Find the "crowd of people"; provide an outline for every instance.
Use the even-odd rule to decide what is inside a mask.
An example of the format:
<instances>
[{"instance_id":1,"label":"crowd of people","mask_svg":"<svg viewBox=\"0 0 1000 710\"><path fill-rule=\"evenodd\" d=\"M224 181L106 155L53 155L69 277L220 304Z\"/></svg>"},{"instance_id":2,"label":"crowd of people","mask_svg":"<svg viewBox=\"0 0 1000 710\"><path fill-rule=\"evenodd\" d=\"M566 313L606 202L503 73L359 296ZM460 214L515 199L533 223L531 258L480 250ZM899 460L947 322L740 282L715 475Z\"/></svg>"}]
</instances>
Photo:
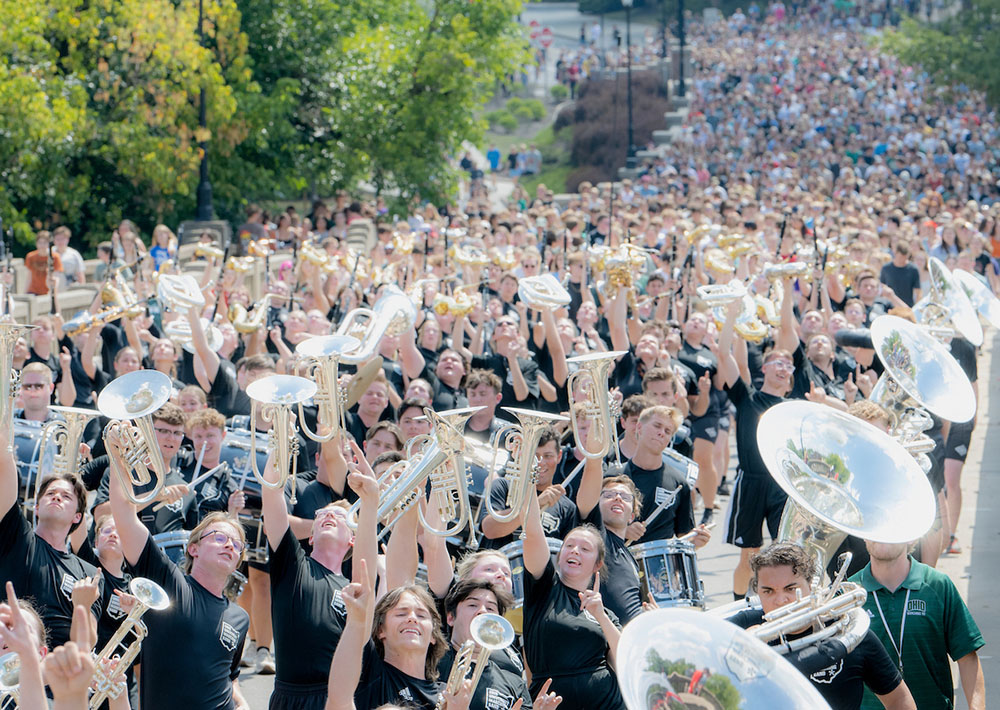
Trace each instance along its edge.
<instances>
[{"instance_id":1,"label":"crowd of people","mask_svg":"<svg viewBox=\"0 0 1000 710\"><path fill-rule=\"evenodd\" d=\"M228 248L207 231L192 262L180 265L177 238L161 224L147 245L127 219L101 247L98 279L118 295L66 323L58 313L59 294L88 277L64 227L40 234L28 260L31 293L52 293L54 308L11 346L19 387L10 430L0 426L0 654L19 655L18 708L85 708L95 673L109 708L245 710L240 667L275 676L271 710L408 708L577 710L625 708L616 661L622 628L657 605L704 607L697 580L666 572L652 552L665 542L691 564L720 521L725 542L741 550L731 583L735 600L758 596L760 604L731 618L746 629L814 587L824 572L798 543L777 538L786 495L769 473L757 444L757 422L766 410L792 398L838 409L890 431L892 416L871 395L885 368L867 339L871 322L888 313L916 322L928 316L922 297L938 293L930 263L968 272L994 294L1000 286L997 120L981 95L963 89L946 98L921 73L886 56L834 14L782 7L780 24L772 11L691 29L695 66L690 114L680 138L620 185L580 185L578 193L559 200L544 186L497 210L482 183L459 209L422 208L391 218L384 204L339 196L304 215L251 208ZM849 539L851 579L866 590L871 629L854 649L824 665L799 666L832 708L953 708L952 660L969 708L986 708L980 633L952 580L935 568L938 557L960 551L961 475L975 423L933 419L927 471L938 515L930 532L906 545ZM320 389L283 433L251 386L277 375L307 375ZM139 411L150 386L145 370L162 374L171 384L169 400L151 412L147 455L99 397L113 392ZM449 679L486 614L508 618L515 638L482 658L479 683ZM391 484L410 475L438 455L431 478L469 473L464 527L449 537L456 498L418 480L396 506L385 505ZM144 594L143 578L163 588L170 606L149 610L139 661L123 662L116 634ZM67 472L39 454L52 427L78 416L87 422ZM340 364L338 390L304 358L311 341L366 355ZM951 322L945 343L975 387L977 347ZM181 268L194 277L205 303L183 303L160 286ZM719 306L704 288L736 280L750 297ZM166 464L159 493L140 474L158 458ZM607 359L606 381L580 359ZM352 327L358 308L369 308L367 330ZM334 333L358 335L360 342L322 340ZM739 461L733 477L728 467L731 438Z\"/></svg>"}]
</instances>

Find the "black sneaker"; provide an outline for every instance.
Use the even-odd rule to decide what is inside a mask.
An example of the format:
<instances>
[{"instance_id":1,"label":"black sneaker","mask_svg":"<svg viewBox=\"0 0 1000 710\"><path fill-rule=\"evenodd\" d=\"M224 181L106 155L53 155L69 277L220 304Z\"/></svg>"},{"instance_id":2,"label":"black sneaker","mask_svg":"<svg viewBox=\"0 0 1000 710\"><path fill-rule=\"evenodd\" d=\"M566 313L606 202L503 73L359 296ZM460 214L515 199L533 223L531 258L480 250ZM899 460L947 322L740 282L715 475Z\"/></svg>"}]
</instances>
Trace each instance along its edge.
<instances>
[{"instance_id":1,"label":"black sneaker","mask_svg":"<svg viewBox=\"0 0 1000 710\"><path fill-rule=\"evenodd\" d=\"M714 509L705 509L703 512L700 525L707 525L712 522L714 514Z\"/></svg>"},{"instance_id":2,"label":"black sneaker","mask_svg":"<svg viewBox=\"0 0 1000 710\"><path fill-rule=\"evenodd\" d=\"M731 489L727 481L723 481L719 486L717 490L717 495L722 496L731 496Z\"/></svg>"}]
</instances>

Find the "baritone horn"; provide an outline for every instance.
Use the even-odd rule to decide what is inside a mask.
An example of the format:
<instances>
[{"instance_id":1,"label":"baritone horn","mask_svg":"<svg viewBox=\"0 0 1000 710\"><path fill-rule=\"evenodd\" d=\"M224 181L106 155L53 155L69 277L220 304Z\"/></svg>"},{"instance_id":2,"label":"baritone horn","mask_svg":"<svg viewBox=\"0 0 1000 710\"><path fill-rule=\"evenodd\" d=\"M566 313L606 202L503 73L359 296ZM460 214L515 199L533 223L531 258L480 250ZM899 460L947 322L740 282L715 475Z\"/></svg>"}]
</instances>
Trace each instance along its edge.
<instances>
[{"instance_id":1,"label":"baritone horn","mask_svg":"<svg viewBox=\"0 0 1000 710\"><path fill-rule=\"evenodd\" d=\"M475 617L470 624L469 631L470 637L457 652L446 683L445 693L454 695L460 690L471 670L471 692L474 693L491 653L509 647L514 639L514 630L510 622L500 615L486 613ZM444 702L442 698L436 706L436 710L441 710Z\"/></svg>"},{"instance_id":2,"label":"baritone horn","mask_svg":"<svg viewBox=\"0 0 1000 710\"><path fill-rule=\"evenodd\" d=\"M121 625L104 647L96 659L93 683L96 690L89 700L89 708L95 710L110 698L117 698L128 689L125 682L114 683L114 676L124 672L137 658L143 641L149 632L140 618L150 609L160 611L169 607L171 603L165 591L153 581L142 577L136 577L129 584L130 593L138 600ZM116 669L109 674L103 668L119 653L119 649L130 632L133 638L120 655Z\"/></svg>"},{"instance_id":3,"label":"baritone horn","mask_svg":"<svg viewBox=\"0 0 1000 710\"><path fill-rule=\"evenodd\" d=\"M313 399L317 409L317 431L311 431L307 425L302 401L298 402L299 425L305 435L313 441L322 442L330 441L342 431L346 429L344 413L346 406L347 390L340 387L339 380L339 362L344 353L356 350L361 343L357 338L341 335L330 335L307 339L296 345L296 353L305 360L301 365L303 369L316 384L317 390ZM329 428L326 434L317 433L325 425ZM300 365L296 365L296 374L298 374Z\"/></svg>"},{"instance_id":4,"label":"baritone horn","mask_svg":"<svg viewBox=\"0 0 1000 710\"><path fill-rule=\"evenodd\" d=\"M567 384L569 395L570 417L573 433L579 448L586 458L604 459L617 439L617 418L612 416L612 404L608 382L609 371L617 358L625 354L625 351L588 354L567 359L567 363L576 363L580 368L570 374ZM576 382L584 377L588 378L583 385L585 396L582 402L585 406L583 416L591 420L592 424L586 441L581 439L578 423L579 417L574 412ZM595 442L592 449L587 447L588 442Z\"/></svg>"},{"instance_id":5,"label":"baritone horn","mask_svg":"<svg viewBox=\"0 0 1000 710\"><path fill-rule=\"evenodd\" d=\"M172 390L172 382L168 376L155 370L140 370L118 377L105 387L98 397L98 410L105 416L112 420L105 429L105 440L109 431L117 430L122 440L120 453L124 461L126 471L120 471L116 465L112 467L120 478L126 497L136 506L143 507L157 498L163 486L168 469L158 446L151 415L169 400ZM134 489L152 484L154 472L157 477L153 489L143 496L137 495Z\"/></svg>"},{"instance_id":6,"label":"baritone horn","mask_svg":"<svg viewBox=\"0 0 1000 710\"><path fill-rule=\"evenodd\" d=\"M509 523L520 516L524 504L531 492L537 477L537 464L534 456L541 435L546 428L554 424L570 420L564 416L517 408L506 407L502 408L517 418L519 424L508 424L495 432L491 438L493 456L484 496L488 513L496 522ZM501 446L509 452L510 458L503 468L508 487L506 502L509 513L500 513L493 506L489 490L493 479L492 472L496 470L495 462Z\"/></svg>"},{"instance_id":7,"label":"baritone horn","mask_svg":"<svg viewBox=\"0 0 1000 710\"><path fill-rule=\"evenodd\" d=\"M342 355L341 360L346 363L356 365L364 362L376 354L381 338L385 335L397 336L411 330L416 323L417 311L411 299L395 285L387 285L372 309L364 308L355 308L346 315L336 330L336 335L350 335L358 338L360 345L356 350Z\"/></svg>"},{"instance_id":8,"label":"baritone horn","mask_svg":"<svg viewBox=\"0 0 1000 710\"><path fill-rule=\"evenodd\" d=\"M545 308L554 309L570 305L571 297L567 291L550 272L539 276L527 277L520 279L518 289L518 295L529 307L539 310Z\"/></svg>"},{"instance_id":9,"label":"baritone horn","mask_svg":"<svg viewBox=\"0 0 1000 710\"><path fill-rule=\"evenodd\" d=\"M45 468L47 477L78 473L80 461L79 450L85 429L91 420L100 414L97 410L50 405L49 410L61 415L64 419L48 421L43 427L40 436L41 440L38 459L41 467ZM34 499L36 508L42 475L35 475Z\"/></svg>"},{"instance_id":10,"label":"baritone horn","mask_svg":"<svg viewBox=\"0 0 1000 710\"><path fill-rule=\"evenodd\" d=\"M257 380L246 387L247 396L253 401L250 418L251 450L256 450L257 421L268 422L272 425L269 434L268 448L273 451L279 481L272 483L267 481L259 470L255 456L250 456L252 473L261 486L271 489L283 489L292 478L291 503L297 502L294 482L299 446L292 419L292 408L314 396L317 391L317 384L305 378L289 375L270 375Z\"/></svg>"}]
</instances>

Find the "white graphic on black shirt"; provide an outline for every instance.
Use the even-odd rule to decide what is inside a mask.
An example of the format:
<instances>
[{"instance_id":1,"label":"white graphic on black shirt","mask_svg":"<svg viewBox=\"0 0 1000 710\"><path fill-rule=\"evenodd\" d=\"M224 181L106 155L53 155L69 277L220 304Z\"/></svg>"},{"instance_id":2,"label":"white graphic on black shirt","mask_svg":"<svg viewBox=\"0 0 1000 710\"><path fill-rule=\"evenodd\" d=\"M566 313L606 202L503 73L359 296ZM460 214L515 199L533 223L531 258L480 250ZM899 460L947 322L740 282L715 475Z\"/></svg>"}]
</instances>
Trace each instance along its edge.
<instances>
[{"instance_id":1,"label":"white graphic on black shirt","mask_svg":"<svg viewBox=\"0 0 1000 710\"><path fill-rule=\"evenodd\" d=\"M657 506L669 507L673 505L683 486L679 486L670 492L667 489L657 486L655 490L654 499Z\"/></svg>"},{"instance_id":2,"label":"white graphic on black shirt","mask_svg":"<svg viewBox=\"0 0 1000 710\"><path fill-rule=\"evenodd\" d=\"M227 622L223 621L221 625L220 641L225 649L230 652L236 651L235 650L239 640L239 634L237 630Z\"/></svg>"},{"instance_id":3,"label":"white graphic on black shirt","mask_svg":"<svg viewBox=\"0 0 1000 710\"><path fill-rule=\"evenodd\" d=\"M126 614L124 610L121 609L120 596L116 594L113 594L108 604L106 611L107 615L113 619L122 619Z\"/></svg>"},{"instance_id":4,"label":"white graphic on black shirt","mask_svg":"<svg viewBox=\"0 0 1000 710\"><path fill-rule=\"evenodd\" d=\"M813 682L827 684L832 683L834 679L838 676L843 669L843 658L837 663L814 673L810 677Z\"/></svg>"},{"instance_id":5,"label":"white graphic on black shirt","mask_svg":"<svg viewBox=\"0 0 1000 710\"><path fill-rule=\"evenodd\" d=\"M68 601L72 602L72 593L77 579L64 571L60 586L60 590Z\"/></svg>"},{"instance_id":6,"label":"white graphic on black shirt","mask_svg":"<svg viewBox=\"0 0 1000 710\"><path fill-rule=\"evenodd\" d=\"M334 590L331 600L331 606L335 612L340 616L346 617L346 606L344 602L341 590Z\"/></svg>"},{"instance_id":7,"label":"white graphic on black shirt","mask_svg":"<svg viewBox=\"0 0 1000 710\"><path fill-rule=\"evenodd\" d=\"M163 505L168 510L174 513L179 513L182 511L183 503L183 498L174 501Z\"/></svg>"},{"instance_id":8,"label":"white graphic on black shirt","mask_svg":"<svg viewBox=\"0 0 1000 710\"><path fill-rule=\"evenodd\" d=\"M414 699L410 690L408 687L403 687L399 692L399 696L403 698L408 701L413 701Z\"/></svg>"},{"instance_id":9,"label":"white graphic on black shirt","mask_svg":"<svg viewBox=\"0 0 1000 710\"><path fill-rule=\"evenodd\" d=\"M494 688L490 687L486 689L484 700L484 706L485 710L509 710L515 701L514 697Z\"/></svg>"},{"instance_id":10,"label":"white graphic on black shirt","mask_svg":"<svg viewBox=\"0 0 1000 710\"><path fill-rule=\"evenodd\" d=\"M559 518L551 513L543 511L540 516L543 529L545 533L553 533L557 531L559 527Z\"/></svg>"},{"instance_id":11,"label":"white graphic on black shirt","mask_svg":"<svg viewBox=\"0 0 1000 710\"><path fill-rule=\"evenodd\" d=\"M504 649L507 656L512 663L519 671L523 673L524 667L523 663L519 654L508 647Z\"/></svg>"}]
</instances>

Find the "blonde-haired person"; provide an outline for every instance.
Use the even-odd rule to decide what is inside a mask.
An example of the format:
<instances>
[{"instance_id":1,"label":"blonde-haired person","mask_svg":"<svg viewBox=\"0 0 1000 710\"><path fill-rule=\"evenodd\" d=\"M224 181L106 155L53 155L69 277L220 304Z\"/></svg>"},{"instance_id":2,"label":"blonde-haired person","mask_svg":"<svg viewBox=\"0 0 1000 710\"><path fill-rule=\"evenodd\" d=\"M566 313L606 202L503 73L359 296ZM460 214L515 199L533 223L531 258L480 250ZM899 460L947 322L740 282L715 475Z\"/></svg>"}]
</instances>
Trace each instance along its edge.
<instances>
[{"instance_id":1,"label":"blonde-haired person","mask_svg":"<svg viewBox=\"0 0 1000 710\"><path fill-rule=\"evenodd\" d=\"M118 430L112 429L104 435L112 466L116 469L111 482L110 503L125 558L137 574L148 578L163 587L172 603L168 609L147 615L144 620L149 632L144 645L140 676L140 701L144 710L203 710L226 708L245 710L249 707L239 688L239 662L249 626L249 617L245 611L227 599L223 593L231 577L242 561L246 545L244 530L240 524L224 513L210 513L192 530L185 554L187 574L171 561L155 544L148 530L139 519L136 508L126 497L121 481L126 474L122 440Z\"/></svg>"},{"instance_id":2,"label":"blonde-haired person","mask_svg":"<svg viewBox=\"0 0 1000 710\"><path fill-rule=\"evenodd\" d=\"M175 235L166 225L158 224L153 231L151 241L151 246L149 253L153 260L154 270L159 271L163 263L171 259L176 260L177 255L178 241Z\"/></svg>"}]
</instances>

